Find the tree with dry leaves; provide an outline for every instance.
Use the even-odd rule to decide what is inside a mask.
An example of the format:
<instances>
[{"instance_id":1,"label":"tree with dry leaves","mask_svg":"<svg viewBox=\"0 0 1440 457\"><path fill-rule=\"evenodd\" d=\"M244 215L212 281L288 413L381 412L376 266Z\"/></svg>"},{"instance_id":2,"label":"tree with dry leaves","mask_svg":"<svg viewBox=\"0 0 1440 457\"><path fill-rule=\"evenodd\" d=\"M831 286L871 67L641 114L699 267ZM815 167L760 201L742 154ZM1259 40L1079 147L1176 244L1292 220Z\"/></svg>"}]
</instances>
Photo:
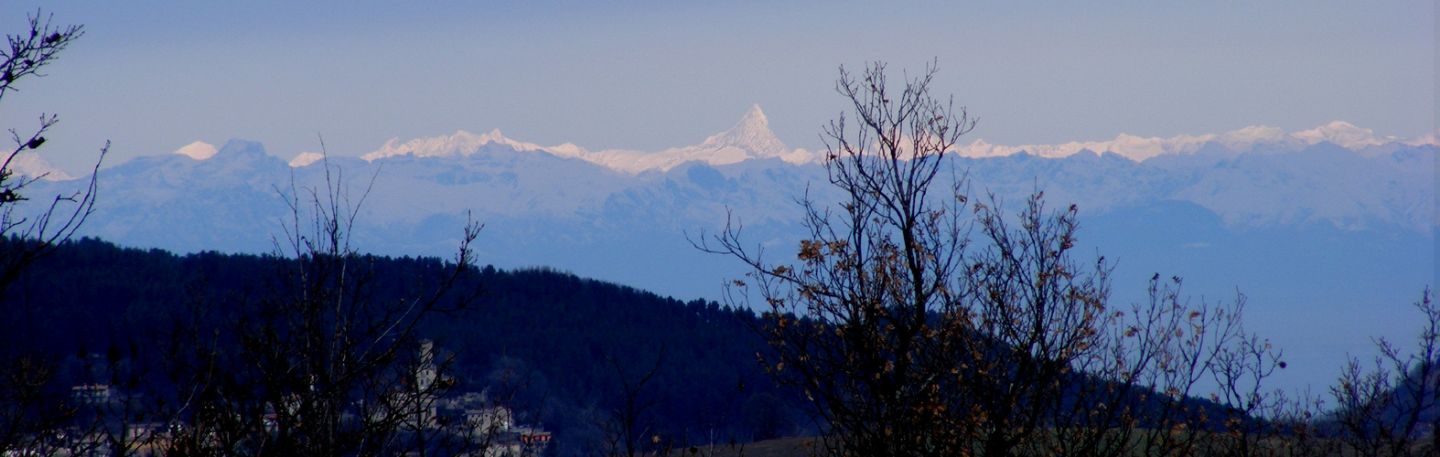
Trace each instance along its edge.
<instances>
[{"instance_id":1,"label":"tree with dry leaves","mask_svg":"<svg viewBox=\"0 0 1440 457\"><path fill-rule=\"evenodd\" d=\"M827 177L842 199L833 207L806 196L800 203L807 235L793 261L773 261L745 243L737 224L700 243L701 249L733 256L753 268L732 296L758 300L773 355L761 359L779 382L799 389L828 430L821 448L829 455L885 456L1018 455L1188 455L1198 450L1209 432L1235 432L1254 442L1261 427L1251 418L1269 396L1262 381L1284 364L1268 343L1243 329L1240 303L1189 303L1180 291L1180 281L1153 279L1150 302L1118 307L1109 298L1109 266L1102 257L1083 262L1076 259L1078 209L1074 204L1052 210L1038 190L1014 213L1006 212L998 197L972 199L950 153L961 137L975 128L975 119L952 101L931 96L935 67L893 86L882 63L854 75L842 68L836 89L852 104L853 118L843 114L825 128ZM1211 401L1194 400L1209 385Z\"/></svg>"},{"instance_id":2,"label":"tree with dry leaves","mask_svg":"<svg viewBox=\"0 0 1440 457\"><path fill-rule=\"evenodd\" d=\"M1415 306L1421 312L1423 328L1411 352L1385 339L1375 340L1379 353L1368 365L1357 358L1351 358L1331 391L1338 404L1334 419L1339 429L1339 440L1355 455L1396 457L1430 455L1440 452L1440 392L1440 307L1432 302L1431 293L1427 288Z\"/></svg>"}]
</instances>

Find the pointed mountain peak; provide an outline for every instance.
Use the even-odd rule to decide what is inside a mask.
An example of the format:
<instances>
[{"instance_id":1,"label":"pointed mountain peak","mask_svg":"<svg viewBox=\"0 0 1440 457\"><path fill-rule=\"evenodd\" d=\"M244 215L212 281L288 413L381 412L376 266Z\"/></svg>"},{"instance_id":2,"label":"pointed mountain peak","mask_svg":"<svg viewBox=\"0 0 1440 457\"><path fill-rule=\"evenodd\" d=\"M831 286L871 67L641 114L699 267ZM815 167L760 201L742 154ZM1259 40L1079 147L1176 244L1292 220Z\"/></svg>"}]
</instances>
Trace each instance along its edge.
<instances>
[{"instance_id":1,"label":"pointed mountain peak","mask_svg":"<svg viewBox=\"0 0 1440 457\"><path fill-rule=\"evenodd\" d=\"M745 114L735 126L728 130L709 137L701 146L715 148L734 147L751 152L754 157L773 157L785 153L788 149L773 133L768 126L768 120L759 105L755 103Z\"/></svg>"},{"instance_id":2,"label":"pointed mountain peak","mask_svg":"<svg viewBox=\"0 0 1440 457\"><path fill-rule=\"evenodd\" d=\"M1341 120L1334 120L1324 125L1327 127L1334 129L1355 129L1359 127L1349 122Z\"/></svg>"},{"instance_id":3,"label":"pointed mountain peak","mask_svg":"<svg viewBox=\"0 0 1440 457\"><path fill-rule=\"evenodd\" d=\"M763 128L768 130L768 119L759 104L753 104L751 107L741 119L737 126L754 127Z\"/></svg>"},{"instance_id":4,"label":"pointed mountain peak","mask_svg":"<svg viewBox=\"0 0 1440 457\"><path fill-rule=\"evenodd\" d=\"M467 156L477 152L483 147L492 144L502 145L521 152L540 151L548 151L548 149L535 144L518 141L505 137L498 128L482 134L477 134L464 130L458 130L453 134L413 139L402 143L397 139L388 140L381 148L360 156L364 160L371 161L384 158L402 156L433 157Z\"/></svg>"},{"instance_id":5,"label":"pointed mountain peak","mask_svg":"<svg viewBox=\"0 0 1440 457\"><path fill-rule=\"evenodd\" d=\"M47 181L60 181L74 179L71 175L56 167L34 152L28 151L15 154L12 158L7 171L23 176L34 178L40 178Z\"/></svg>"},{"instance_id":6,"label":"pointed mountain peak","mask_svg":"<svg viewBox=\"0 0 1440 457\"><path fill-rule=\"evenodd\" d=\"M173 152L174 154L186 156L194 160L201 161L206 160L216 155L218 151L214 145L201 141L196 141L179 148Z\"/></svg>"},{"instance_id":7,"label":"pointed mountain peak","mask_svg":"<svg viewBox=\"0 0 1440 457\"><path fill-rule=\"evenodd\" d=\"M729 134L739 136L769 136L773 137L773 133L769 130L768 123L768 119L759 104L753 104L733 127L726 131L721 133L721 135Z\"/></svg>"}]
</instances>

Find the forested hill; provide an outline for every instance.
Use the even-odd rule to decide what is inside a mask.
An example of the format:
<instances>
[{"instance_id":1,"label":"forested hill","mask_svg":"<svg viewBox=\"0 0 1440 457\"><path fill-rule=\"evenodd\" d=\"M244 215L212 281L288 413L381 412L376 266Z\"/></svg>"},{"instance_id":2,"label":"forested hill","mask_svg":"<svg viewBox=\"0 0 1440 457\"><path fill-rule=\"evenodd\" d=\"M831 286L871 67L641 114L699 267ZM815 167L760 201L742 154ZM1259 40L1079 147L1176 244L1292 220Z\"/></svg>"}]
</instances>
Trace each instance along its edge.
<instances>
[{"instance_id":1,"label":"forested hill","mask_svg":"<svg viewBox=\"0 0 1440 457\"><path fill-rule=\"evenodd\" d=\"M437 315L427 321L421 333L454 357L458 391L478 391L488 386L519 385L513 403L519 420L556 431L556 450L568 455L605 437L604 425L623 398L622 378L633 383L658 365L654 378L638 392L648 407L640 419L652 433L694 442L711 439L744 441L807 432L797 402L778 391L755 361L764 344L754 331L755 314L698 300L688 302L549 270L507 271L486 267L459 288L479 288L481 295L467 310ZM159 378L168 344L176 344L173 330L195 315L224 316L227 309L263 298L283 262L273 257L203 253L180 256L162 251L121 248L102 241L88 239L66 243L28 269L3 297L10 323L24 323L4 341L45 348L65 360L61 382L82 383L95 374L82 368L84 357L120 357ZM368 258L377 279L374 300L397 300L415 295L444 268L436 258Z\"/></svg>"}]
</instances>

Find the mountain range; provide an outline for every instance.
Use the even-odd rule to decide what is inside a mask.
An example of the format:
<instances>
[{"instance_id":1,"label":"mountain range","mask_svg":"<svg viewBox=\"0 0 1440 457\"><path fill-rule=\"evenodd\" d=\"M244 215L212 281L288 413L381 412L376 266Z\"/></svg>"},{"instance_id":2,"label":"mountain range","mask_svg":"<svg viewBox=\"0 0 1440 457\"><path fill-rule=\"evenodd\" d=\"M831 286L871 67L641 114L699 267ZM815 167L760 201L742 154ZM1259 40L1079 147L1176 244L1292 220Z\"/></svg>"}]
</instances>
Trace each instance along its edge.
<instances>
[{"instance_id":1,"label":"mountain range","mask_svg":"<svg viewBox=\"0 0 1440 457\"><path fill-rule=\"evenodd\" d=\"M487 224L478 246L481 261L504 267L543 265L685 298L722 298L724 283L746 272L738 261L697 251L693 242L736 221L746 238L781 260L791 258L802 233L796 199L804 195L821 202L837 202L819 153L788 147L770 131L765 113L756 105L733 126L694 145L657 151L591 150L572 144L544 146L511 139L496 131L390 141L371 152L303 153L289 160L268 154L260 143L234 139L218 147L198 141L169 154L142 157L100 170L100 201L82 233L126 245L176 251L270 252L286 236L287 200L338 179L349 192L349 205L359 207L354 241L361 250L396 256L449 255L456 246L467 216ZM1220 134L1151 138L1122 135L1111 141L1002 147L977 140L956 148L950 159L971 193L1017 204L1032 191L1043 190L1051 206L1079 205L1083 247L1114 261L1117 300L1139 300L1152 273L1183 275L1196 299L1230 299L1238 289L1249 297L1252 324L1281 343L1301 348L1289 352L1298 371L1334 372L1336 353L1364 351L1371 335L1409 336L1407 306L1435 276L1437 142L1435 136L1407 140L1380 137L1345 122L1333 122L1314 129L1288 133L1264 126ZM80 181L53 174L30 189L33 195L66 192ZM44 172L44 163L28 163L30 173Z\"/></svg>"}]
</instances>

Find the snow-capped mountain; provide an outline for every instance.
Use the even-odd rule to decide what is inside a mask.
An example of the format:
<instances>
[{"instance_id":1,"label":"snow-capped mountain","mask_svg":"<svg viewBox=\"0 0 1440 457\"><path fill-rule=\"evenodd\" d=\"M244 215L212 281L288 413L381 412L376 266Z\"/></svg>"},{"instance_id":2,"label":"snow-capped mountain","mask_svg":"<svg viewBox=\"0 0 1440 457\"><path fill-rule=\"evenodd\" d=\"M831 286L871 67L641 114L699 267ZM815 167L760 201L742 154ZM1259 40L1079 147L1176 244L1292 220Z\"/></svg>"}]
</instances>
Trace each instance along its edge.
<instances>
[{"instance_id":1,"label":"snow-capped mountain","mask_svg":"<svg viewBox=\"0 0 1440 457\"><path fill-rule=\"evenodd\" d=\"M591 151L569 143L548 147L507 138L497 129L485 134L477 135L463 130L447 136L414 139L402 143L397 139L392 139L378 149L360 156L365 160L371 161L400 156L427 157L447 157L472 155L488 145L501 145L520 152L541 152L565 158L579 159L614 170L633 174L653 170L666 171L685 162L698 162L714 165L726 165L752 159L776 158L794 164L813 162L815 156L802 149L790 149L770 131L767 118L758 104L754 105L733 128L711 136L698 145L666 149L657 153L617 149ZM298 156L292 162L293 167L311 164L317 157L312 155L303 159Z\"/></svg>"},{"instance_id":2,"label":"snow-capped mountain","mask_svg":"<svg viewBox=\"0 0 1440 457\"><path fill-rule=\"evenodd\" d=\"M633 243L620 255L633 256L654 240L669 239L672 246L659 252L688 251L685 232L722 225L724 214L734 214L752 231L770 233L776 245L797 235L794 199L803 194L826 201L839 198L826 182L824 167L807 152L789 148L770 131L764 113L756 106L732 127L694 145L649 153L611 150L594 152L572 145L546 147L507 138L496 131L480 135L466 133L406 141L395 140L366 155L332 154L326 163L345 172L352 184L379 173L365 202L364 231L378 251L396 254L441 254L454 235L440 228L458 224L468 210L507 236L498 263L575 264L568 254ZM1377 231L1432 235L1440 225L1436 210L1435 162L1439 148L1423 141L1378 143L1373 134L1348 124L1336 123L1292 134L1260 126L1222 134L1154 139L1121 136L1117 141L1014 149L952 156L977 195L989 192L1014 203L1039 187L1055 201L1077 203L1087 216L1099 218L1165 202L1184 202L1210 214L1227 232L1322 227L1360 235ZM87 233L124 243L186 251L213 249L242 251L265 250L286 213L281 194L292 191L291 173L301 189L324 182L320 153L306 152L287 162L268 154L257 142L231 141L219 148L197 141L167 155L144 157L103 170L100 209L86 227ZM61 190L77 181L40 183ZM642 282L650 278L638 269L631 274ZM1160 224L1148 230L1171 230Z\"/></svg>"},{"instance_id":3,"label":"snow-capped mountain","mask_svg":"<svg viewBox=\"0 0 1440 457\"><path fill-rule=\"evenodd\" d=\"M980 139L956 150L957 169L966 170L975 192L995 192L1014 201L1039 186L1057 199L1077 203L1094 215L1162 201L1185 201L1213 212L1229 231L1320 224L1353 232L1392 227L1423 234L1440 228L1440 215L1435 210L1435 135L1409 140L1376 136L1373 131L1342 122L1333 122L1316 128L1288 133L1272 127L1249 127L1221 134L1185 135L1162 139L1121 135L1112 141L1012 146L990 145ZM436 215L476 211L480 217L565 218L611 228L642 221L645 227L687 228L710 222L706 217L730 211L751 221L781 221L793 212L792 200L812 184L811 195L823 197L828 190L817 154L788 147L770 131L765 113L755 105L735 125L694 145L651 152L620 150L591 151L571 143L548 147L504 137L498 130L479 135L462 131L451 135L405 141L393 140L359 158L343 153L331 155L329 163L359 177L384 169L370 198L375 222L392 227L414 226ZM167 157L146 157L105 170L107 187L122 195L127 207L116 212L137 214L132 221L115 226L102 215L91 226L121 242L137 236L148 240L146 225L163 219L139 217L146 205L170 206L205 193L247 189L268 204L289 184L289 168L302 180L319 175L321 153L305 152L286 162L268 155L257 142L232 141L220 148L198 141L179 148ZM210 212L197 210L165 225L167 230L192 224L221 224L235 221L204 220ZM22 169L46 170L36 156L20 156ZM205 238L195 238L195 245L160 245L189 251L211 245Z\"/></svg>"},{"instance_id":4,"label":"snow-capped mountain","mask_svg":"<svg viewBox=\"0 0 1440 457\"><path fill-rule=\"evenodd\" d=\"M487 224L477 247L480 261L506 267L542 265L683 297L720 297L724 280L746 273L733 259L701 253L691 243L726 226L728 216L744 228L743 237L780 260L791 259L804 232L794 199L803 195L824 203L841 197L828 183L824 166L806 151L790 149L770 132L765 115L757 106L732 127L694 145L655 152L591 151L572 145L545 147L504 137L498 131L391 142L360 158L341 150L320 163L321 154L306 152L288 161L267 153L259 143L233 140L220 147L194 142L170 154L142 157L101 171L99 203L81 233L128 245L184 251L270 252L291 214L285 200L325 185L327 164L360 204L354 246L383 255L451 255L467 216ZM1187 290L1199 296L1226 297L1241 289L1256 306L1247 319L1287 349L1352 336L1361 349L1369 336L1404 327L1405 305L1435 276L1434 247L1440 223L1436 210L1436 160L1440 153L1433 136L1409 141L1384 138L1349 124L1334 123L1297 133L1259 126L1226 133L1157 139L1123 135L1107 142L1077 142L1058 145L994 146L978 141L950 156L978 199L991 194L1014 209L1031 191L1043 190L1053 208L1074 202L1080 209L1082 251L1102 253L1115 263L1117 301L1133 300L1154 272L1187 277ZM31 195L71 193L83 180L36 182ZM1290 326L1290 316L1322 308L1335 319ZM1299 367L1306 355L1287 350Z\"/></svg>"},{"instance_id":5,"label":"snow-capped mountain","mask_svg":"<svg viewBox=\"0 0 1440 457\"><path fill-rule=\"evenodd\" d=\"M327 165L359 207L354 246L386 255L451 255L468 216L487 225L475 247L481 262L510 267L542 265L686 298L722 296L722 284L747 272L732 259L700 252L691 243L734 222L743 227L743 237L780 262L792 258L805 231L794 199L803 195L824 203L843 197L829 184L823 164L810 152L789 148L769 130L765 114L756 106L733 126L694 145L651 152L616 150L591 151L575 145L543 146L508 138L496 131L389 142L369 154L305 152L288 161L268 154L258 142L232 140L219 147L197 141L172 153L140 158L101 170L99 203L81 233L128 245L186 252L209 250L270 253L292 214L285 200L325 185ZM989 193L1013 210L1030 192L1043 189L1052 208L1074 202L1080 209L1082 253L1100 253L1113 262L1115 301L1144 300L1145 280L1157 272L1185 277L1188 294L1215 299L1243 291L1251 303L1246 322L1286 349L1294 374L1309 369L1311 377L1332 374L1334 367L1313 365L1338 353L1367 349L1370 335L1409 336L1406 306L1426 284L1435 284L1435 240L1440 227L1436 206L1437 135L1408 140L1384 137L1346 123L1337 122L1293 133L1270 127L1251 127L1226 133L1155 138L1121 135L1110 141L1011 146L972 142L950 156L972 195L984 201ZM72 193L84 180L35 182L31 196ZM1298 327L1291 320L1301 314L1312 317ZM951 185L946 174L935 185Z\"/></svg>"},{"instance_id":6,"label":"snow-capped mountain","mask_svg":"<svg viewBox=\"0 0 1440 457\"><path fill-rule=\"evenodd\" d=\"M698 162L710 165L727 165L753 159L777 159L794 164L811 163L815 156L802 149L790 149L769 130L767 118L759 106L755 104L734 127L711 136L698 145L668 149L655 153L621 150L608 150L587 154L586 159L609 168L634 173L652 170L664 171L686 162Z\"/></svg>"},{"instance_id":7,"label":"snow-capped mountain","mask_svg":"<svg viewBox=\"0 0 1440 457\"><path fill-rule=\"evenodd\" d=\"M322 161L326 156L320 152L307 151L297 155L287 163L292 167L303 167Z\"/></svg>"},{"instance_id":8,"label":"snow-capped mountain","mask_svg":"<svg viewBox=\"0 0 1440 457\"><path fill-rule=\"evenodd\" d=\"M379 149L362 155L362 159L370 161L399 156L434 157L466 156L475 153L483 147L491 144L502 145L516 151L527 152L541 151L564 157L577 157L581 151L572 145L563 145L547 148L535 144L516 141L505 137L498 128L487 133L478 135L464 130L458 131L453 135L415 139L400 143L398 138L392 138Z\"/></svg>"},{"instance_id":9,"label":"snow-capped mountain","mask_svg":"<svg viewBox=\"0 0 1440 457\"><path fill-rule=\"evenodd\" d=\"M1337 120L1311 129L1287 132L1275 127L1253 126L1218 134L1182 135L1166 138L1121 134L1112 140L1012 146L988 144L982 138L956 148L957 157L976 160L966 165L986 173L971 173L974 181L1019 195L1038 184L1094 210L1105 211L1159 198L1193 201L1218 214L1231 229L1321 223L1357 231L1373 226L1397 226L1423 232L1440 225L1440 215L1436 215L1433 168L1436 134L1410 140L1378 136L1371 130ZM609 171L634 176L633 182L648 182L641 175L648 172L665 173L690 162L720 168L762 159L798 167L819 166L819 154L788 147L770 131L764 111L756 104L732 128L710 136L699 144L650 152L627 150L592 151L570 143L548 147L504 137L498 130L479 135L463 131L450 135L404 141L393 139L361 158L373 163L401 160L478 158L492 162L508 154L582 161ZM534 201L546 189L516 191L537 208L575 208L572 203L585 198L543 204ZM1021 156L1060 159L1096 157L1106 160L994 161L981 160ZM321 156L306 152L291 161L292 168L313 165ZM536 178L546 182L571 181L575 178ZM624 189L627 185L598 185L597 189Z\"/></svg>"},{"instance_id":10,"label":"snow-capped mountain","mask_svg":"<svg viewBox=\"0 0 1440 457\"><path fill-rule=\"evenodd\" d=\"M730 129L708 137L701 145L685 149L700 150L721 150L729 148L737 149L745 153L746 158L758 158L781 157L792 152L768 128L768 119L758 104L752 106L736 125Z\"/></svg>"},{"instance_id":11,"label":"snow-capped mountain","mask_svg":"<svg viewBox=\"0 0 1440 457\"><path fill-rule=\"evenodd\" d=\"M173 152L176 154L185 156L198 161L210 159L218 153L217 149L214 145L201 141L195 141L180 148Z\"/></svg>"},{"instance_id":12,"label":"snow-capped mountain","mask_svg":"<svg viewBox=\"0 0 1440 457\"><path fill-rule=\"evenodd\" d=\"M11 160L7 169L17 175L32 178L38 178L49 181L62 181L74 179L74 177L62 170L54 166L38 154L30 151L26 151L16 154Z\"/></svg>"},{"instance_id":13,"label":"snow-capped mountain","mask_svg":"<svg viewBox=\"0 0 1440 457\"><path fill-rule=\"evenodd\" d=\"M992 144L980 139L957 148L957 152L964 156L977 158L1005 156L1023 152L1047 158L1065 157L1085 151L1098 153L1111 152L1135 161L1142 161L1164 155L1181 154L1192 154L1211 144L1216 144L1233 153L1260 151L1294 151L1322 143L1331 143L1350 150L1360 152L1390 144L1400 144L1408 146L1440 145L1440 138L1433 134L1411 139L1378 136L1370 129L1358 127L1345 121L1333 121L1322 126L1288 133L1279 128L1266 126L1251 126L1220 134L1180 135L1167 138L1137 136L1123 133L1109 141L1080 141L1057 144L1039 144L1011 146Z\"/></svg>"},{"instance_id":14,"label":"snow-capped mountain","mask_svg":"<svg viewBox=\"0 0 1440 457\"><path fill-rule=\"evenodd\" d=\"M592 151L571 143L545 146L504 137L498 129L479 135L462 130L450 135L413 139L402 143L397 137L388 141L378 149L362 155L363 160L371 161L400 156L429 157L469 156L487 145L502 145L514 151L544 153L560 157L579 159L614 170L634 174L650 171L665 171L686 162L698 162L710 165L727 165L754 159L776 159L793 164L819 163L823 155L802 149L789 148L769 130L767 117L759 105L754 105L731 129L712 135L699 144L653 152L619 149ZM1331 143L1354 152L1371 155L1398 148L1440 145L1440 132L1409 139L1378 135L1372 130L1341 121L1334 121L1314 128L1289 132L1270 126L1250 126L1219 134L1186 134L1165 138L1120 134L1111 140L1095 141L1077 141L1055 144L1002 145L989 143L981 137L952 151L961 156L973 158L1000 157L1023 153L1048 158L1062 158L1081 153L1111 153L1138 162L1162 156L1193 154L1211 145L1212 152L1224 152L1231 155L1248 152L1294 152L1323 143ZM311 152L292 159L292 166L308 165L318 160L319 154Z\"/></svg>"}]
</instances>

